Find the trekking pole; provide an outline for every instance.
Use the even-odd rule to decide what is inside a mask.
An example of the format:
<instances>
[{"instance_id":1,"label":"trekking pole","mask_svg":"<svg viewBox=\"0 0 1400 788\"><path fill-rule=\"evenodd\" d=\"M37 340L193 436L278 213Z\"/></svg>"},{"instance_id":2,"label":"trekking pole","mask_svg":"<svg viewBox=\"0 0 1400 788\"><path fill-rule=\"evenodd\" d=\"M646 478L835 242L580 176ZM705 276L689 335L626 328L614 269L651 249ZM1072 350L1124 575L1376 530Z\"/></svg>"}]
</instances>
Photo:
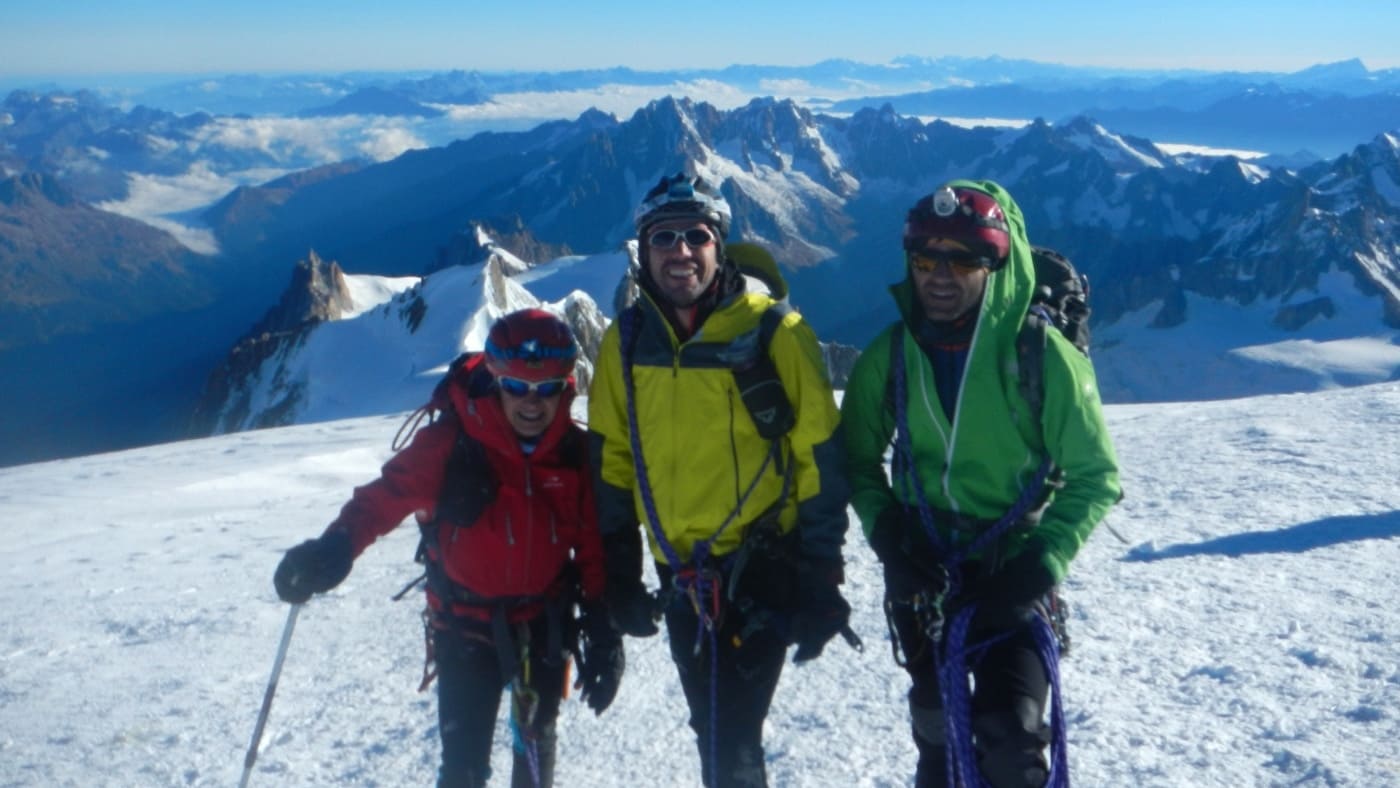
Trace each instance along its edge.
<instances>
[{"instance_id":1,"label":"trekking pole","mask_svg":"<svg viewBox=\"0 0 1400 788\"><path fill-rule=\"evenodd\" d=\"M249 778L257 757L258 749L268 717L282 667L297 617L303 605L299 603L291 605L262 704L250 745L245 757L243 770L239 788L246 788Z\"/></svg>"}]
</instances>

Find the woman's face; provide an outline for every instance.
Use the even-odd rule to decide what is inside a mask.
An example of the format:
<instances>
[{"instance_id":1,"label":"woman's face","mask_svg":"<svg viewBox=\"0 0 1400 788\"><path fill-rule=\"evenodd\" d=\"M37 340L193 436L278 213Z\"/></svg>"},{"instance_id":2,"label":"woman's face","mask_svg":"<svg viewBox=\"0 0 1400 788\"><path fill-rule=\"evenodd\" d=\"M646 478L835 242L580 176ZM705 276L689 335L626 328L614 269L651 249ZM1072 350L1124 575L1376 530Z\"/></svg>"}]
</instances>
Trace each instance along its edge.
<instances>
[{"instance_id":1,"label":"woman's face","mask_svg":"<svg viewBox=\"0 0 1400 788\"><path fill-rule=\"evenodd\" d=\"M542 396L537 389L521 395L511 393L503 386L500 390L500 400L507 419L516 434L524 438L536 438L544 432L554 420L560 406L562 390L556 390L548 396Z\"/></svg>"}]
</instances>

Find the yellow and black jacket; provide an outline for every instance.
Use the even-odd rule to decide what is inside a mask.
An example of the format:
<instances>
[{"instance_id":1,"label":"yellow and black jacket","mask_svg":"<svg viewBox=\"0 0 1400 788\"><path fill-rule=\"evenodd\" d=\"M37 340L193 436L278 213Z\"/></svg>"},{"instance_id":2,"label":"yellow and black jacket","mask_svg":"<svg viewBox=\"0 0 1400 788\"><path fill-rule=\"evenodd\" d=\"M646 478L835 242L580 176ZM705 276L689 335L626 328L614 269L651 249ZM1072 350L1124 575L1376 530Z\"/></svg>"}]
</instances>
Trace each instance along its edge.
<instances>
[{"instance_id":1,"label":"yellow and black jacket","mask_svg":"<svg viewBox=\"0 0 1400 788\"><path fill-rule=\"evenodd\" d=\"M623 366L630 357L635 421L658 528L681 562L690 564L696 545L713 539L708 553L719 559L736 551L754 522L775 512L781 533L799 532L801 552L810 559L839 562L847 523L848 486L844 476L839 416L816 335L795 310L786 312L768 344L768 352L795 415L795 426L775 443L762 437L740 396L733 369L761 352L760 323L766 310L783 307L766 294L733 292L721 299L692 337L682 342L645 288L636 305L622 312L603 337L589 399L589 426L601 530L605 537L645 523L654 559L667 564L666 552L654 537L635 463ZM624 350L621 327L629 321L630 348Z\"/></svg>"}]
</instances>

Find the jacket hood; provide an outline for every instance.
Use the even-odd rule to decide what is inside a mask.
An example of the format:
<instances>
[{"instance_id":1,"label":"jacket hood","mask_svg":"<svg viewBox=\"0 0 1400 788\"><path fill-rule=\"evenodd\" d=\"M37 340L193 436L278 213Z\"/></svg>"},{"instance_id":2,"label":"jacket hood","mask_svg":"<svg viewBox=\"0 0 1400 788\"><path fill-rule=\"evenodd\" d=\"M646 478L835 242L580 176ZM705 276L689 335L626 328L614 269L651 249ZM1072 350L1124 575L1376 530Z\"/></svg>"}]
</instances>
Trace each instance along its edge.
<instances>
[{"instance_id":1,"label":"jacket hood","mask_svg":"<svg viewBox=\"0 0 1400 788\"><path fill-rule=\"evenodd\" d=\"M978 327L976 343L980 345L992 344L1002 349L1013 348L1034 292L1035 284L1034 266L1023 216L1018 205L1004 188L992 181L953 180L947 186L973 188L990 194L1001 207L1009 225L1010 249L1006 265L989 275L985 292L978 313ZM906 273L905 279L890 286L890 290L905 325L915 334L920 315L915 301L916 295L910 276Z\"/></svg>"},{"instance_id":2,"label":"jacket hood","mask_svg":"<svg viewBox=\"0 0 1400 788\"><path fill-rule=\"evenodd\" d=\"M440 384L433 397L432 405L439 410L446 410L446 404L457 414L463 429L475 439L502 452L520 452L520 441L507 419L492 377L484 364L484 354L477 354L470 357ZM536 452L540 456L548 456L554 452L571 425L571 405L577 394L574 378L570 376L560 399L555 418L539 439Z\"/></svg>"}]
</instances>

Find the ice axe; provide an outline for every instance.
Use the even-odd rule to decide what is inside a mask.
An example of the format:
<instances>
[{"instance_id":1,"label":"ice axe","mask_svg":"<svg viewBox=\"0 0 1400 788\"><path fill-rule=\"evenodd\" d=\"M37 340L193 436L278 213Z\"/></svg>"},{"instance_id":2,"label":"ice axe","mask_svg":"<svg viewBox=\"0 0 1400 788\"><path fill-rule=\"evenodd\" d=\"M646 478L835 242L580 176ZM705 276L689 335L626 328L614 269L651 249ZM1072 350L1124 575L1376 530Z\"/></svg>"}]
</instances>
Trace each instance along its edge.
<instances>
[{"instance_id":1,"label":"ice axe","mask_svg":"<svg viewBox=\"0 0 1400 788\"><path fill-rule=\"evenodd\" d=\"M277 652L269 681L263 699L260 711L249 748L245 756L243 770L239 788L246 788L257 757L259 746L269 714L270 709L297 617L303 605L299 603L291 605Z\"/></svg>"}]
</instances>

